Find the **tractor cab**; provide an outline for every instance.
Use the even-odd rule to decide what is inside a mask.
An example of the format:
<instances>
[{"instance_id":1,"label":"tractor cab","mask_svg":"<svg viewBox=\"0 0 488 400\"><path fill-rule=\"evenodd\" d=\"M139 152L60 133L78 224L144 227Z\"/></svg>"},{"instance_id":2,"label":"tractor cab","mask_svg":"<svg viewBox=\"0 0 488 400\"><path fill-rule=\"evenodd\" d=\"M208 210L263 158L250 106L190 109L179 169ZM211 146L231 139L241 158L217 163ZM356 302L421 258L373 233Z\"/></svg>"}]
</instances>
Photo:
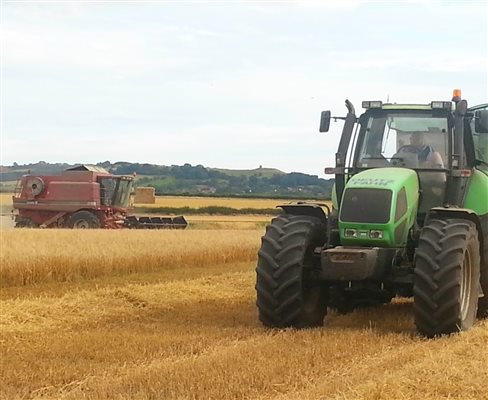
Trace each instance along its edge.
<instances>
[{"instance_id":1,"label":"tractor cab","mask_svg":"<svg viewBox=\"0 0 488 400\"><path fill-rule=\"evenodd\" d=\"M488 104L457 110L457 105L460 101L460 91L455 91L453 101L433 101L429 104L384 104L380 101L363 101L362 105L366 112L356 119L352 104L346 101L349 112L347 117L331 117L329 112L323 112L321 121L320 132L328 131L330 118L349 120L344 126L343 133L336 158L337 163L335 168L326 168L326 173L336 173L336 191L333 195L335 209L339 209L341 200L346 184L352 176L372 168L405 168L415 171L418 177L419 193L418 215L421 222L431 208L447 205L461 205L464 187L462 180L470 175L473 168L488 171L488 136L486 132Z\"/></svg>"},{"instance_id":2,"label":"tractor cab","mask_svg":"<svg viewBox=\"0 0 488 400\"><path fill-rule=\"evenodd\" d=\"M356 173L369 168L394 167L407 168L415 170L419 178L420 192L422 196L419 207L422 214L433 207L442 205L445 194L448 167L449 163L449 139L452 135L451 102L439 103L443 107L436 108L421 106L407 106L388 105L382 106L380 101L375 103L381 107L370 108L370 104L375 102L366 102L367 111L360 117L358 126L356 147L351 164Z\"/></svg>"}]
</instances>

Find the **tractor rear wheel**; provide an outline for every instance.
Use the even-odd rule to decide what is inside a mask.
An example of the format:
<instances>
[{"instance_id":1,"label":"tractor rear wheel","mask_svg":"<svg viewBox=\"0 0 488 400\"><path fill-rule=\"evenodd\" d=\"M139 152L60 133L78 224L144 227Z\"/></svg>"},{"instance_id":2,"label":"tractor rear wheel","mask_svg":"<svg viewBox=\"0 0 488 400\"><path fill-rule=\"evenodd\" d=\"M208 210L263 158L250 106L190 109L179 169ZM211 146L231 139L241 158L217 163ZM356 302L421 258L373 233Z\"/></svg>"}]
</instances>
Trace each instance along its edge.
<instances>
[{"instance_id":1,"label":"tractor rear wheel","mask_svg":"<svg viewBox=\"0 0 488 400\"><path fill-rule=\"evenodd\" d=\"M101 227L100 221L96 215L89 211L78 211L71 216L68 220L68 227L75 229L97 229Z\"/></svg>"},{"instance_id":2,"label":"tractor rear wheel","mask_svg":"<svg viewBox=\"0 0 488 400\"><path fill-rule=\"evenodd\" d=\"M479 243L476 226L471 221L459 219L432 219L422 230L416 255L414 274L414 313L416 326L419 332L428 337L432 337L469 329L475 321L479 294L480 262Z\"/></svg>"},{"instance_id":3,"label":"tractor rear wheel","mask_svg":"<svg viewBox=\"0 0 488 400\"><path fill-rule=\"evenodd\" d=\"M478 310L477 314L478 318L488 318L488 243L484 242L484 256L483 258L484 262L481 267L480 274L480 285L484 296L479 298L478 303Z\"/></svg>"},{"instance_id":4,"label":"tractor rear wheel","mask_svg":"<svg viewBox=\"0 0 488 400\"><path fill-rule=\"evenodd\" d=\"M321 326L327 309L327 290L318 279L317 272L320 265L320 260L314 256L314 248L324 245L326 238L326 223L315 217L283 214L273 220L267 228L266 233L262 238L262 245L258 254L256 292L257 290L257 305L259 312L259 319L267 327L294 327L299 328Z\"/></svg>"}]
</instances>

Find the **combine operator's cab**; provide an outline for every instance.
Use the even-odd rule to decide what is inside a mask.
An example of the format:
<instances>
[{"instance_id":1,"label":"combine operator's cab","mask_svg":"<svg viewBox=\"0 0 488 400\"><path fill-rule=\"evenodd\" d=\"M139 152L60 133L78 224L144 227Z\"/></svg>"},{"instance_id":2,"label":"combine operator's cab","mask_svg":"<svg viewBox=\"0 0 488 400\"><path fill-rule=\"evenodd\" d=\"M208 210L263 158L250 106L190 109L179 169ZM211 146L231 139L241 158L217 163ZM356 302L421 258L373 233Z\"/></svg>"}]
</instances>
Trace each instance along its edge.
<instances>
[{"instance_id":1,"label":"combine operator's cab","mask_svg":"<svg viewBox=\"0 0 488 400\"><path fill-rule=\"evenodd\" d=\"M336 158L336 166L325 171L335 174L332 212L317 204L294 204L282 206L283 213L272 222L264 236L258 259L256 288L259 317L264 325L272 327L305 327L322 325L328 308L347 313L355 308L388 303L396 296L413 297L415 322L419 333L429 337L468 329L477 317L487 316L488 305L488 104L467 108L467 102L455 91L452 101L434 101L428 104L384 104L379 101L363 101L364 112L358 119L352 104L346 100L348 112L345 117L331 117L329 110L322 113L320 131L327 132L332 118L345 120Z\"/></svg>"},{"instance_id":2,"label":"combine operator's cab","mask_svg":"<svg viewBox=\"0 0 488 400\"><path fill-rule=\"evenodd\" d=\"M116 176L104 177L102 176L98 178L98 182L100 185L100 202L103 206L127 209L130 205L130 197L132 192L133 178L129 176Z\"/></svg>"}]
</instances>

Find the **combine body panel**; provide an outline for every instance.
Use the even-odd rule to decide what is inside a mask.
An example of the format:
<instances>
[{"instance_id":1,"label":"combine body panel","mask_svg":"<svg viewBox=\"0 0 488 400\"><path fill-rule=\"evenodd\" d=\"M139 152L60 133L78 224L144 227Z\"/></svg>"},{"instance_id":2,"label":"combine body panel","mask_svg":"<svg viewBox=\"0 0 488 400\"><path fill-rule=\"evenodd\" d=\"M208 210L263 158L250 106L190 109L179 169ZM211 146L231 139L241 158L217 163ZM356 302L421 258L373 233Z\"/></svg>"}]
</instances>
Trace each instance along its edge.
<instances>
[{"instance_id":1,"label":"combine body panel","mask_svg":"<svg viewBox=\"0 0 488 400\"><path fill-rule=\"evenodd\" d=\"M336 174L332 195L333 209L324 216L317 214L318 204L283 205L283 214L274 219L264 235L258 256L256 288L259 317L264 325L272 327L306 327L322 325L328 308L343 313L359 308L388 303L396 296L413 297L414 320L418 331L423 335L431 337L469 329L477 317L488 317L488 104L469 108L457 90L451 101L433 101L429 104L384 104L380 101L363 101L364 113L356 118L354 106L346 99L347 116L334 118L329 111L323 111L319 131L327 133L331 120L344 119L344 125L333 168L326 168L326 173Z\"/></svg>"},{"instance_id":2,"label":"combine body panel","mask_svg":"<svg viewBox=\"0 0 488 400\"><path fill-rule=\"evenodd\" d=\"M99 228L118 229L126 227L138 229L149 228L153 229L186 228L188 222L182 217L169 218L165 217L137 217L128 215L133 182L133 176L113 175L98 167L84 166L64 171L59 175L38 176L32 175L25 175L20 180L15 194L13 198L13 206L15 213L16 227L40 227Z\"/></svg>"}]
</instances>

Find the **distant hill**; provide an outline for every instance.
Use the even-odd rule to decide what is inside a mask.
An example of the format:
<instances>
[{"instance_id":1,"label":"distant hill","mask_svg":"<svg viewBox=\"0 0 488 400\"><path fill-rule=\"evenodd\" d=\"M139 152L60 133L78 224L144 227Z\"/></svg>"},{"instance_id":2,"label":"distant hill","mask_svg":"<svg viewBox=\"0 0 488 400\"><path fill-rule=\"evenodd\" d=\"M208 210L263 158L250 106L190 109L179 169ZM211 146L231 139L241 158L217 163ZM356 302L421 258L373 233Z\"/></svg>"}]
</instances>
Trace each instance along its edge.
<instances>
[{"instance_id":1,"label":"distant hill","mask_svg":"<svg viewBox=\"0 0 488 400\"><path fill-rule=\"evenodd\" d=\"M106 169L112 173L121 175L136 174L136 186L149 186L154 187L158 195L189 195L266 197L305 198L329 198L333 183L332 179L326 180L314 175L310 175L296 172L288 173L272 168L260 168L248 170L237 170L214 168L207 168L201 165L194 166L190 164L168 166L125 162L117 162L113 163L106 161L95 164ZM52 164L41 161L36 163L22 165L0 166L0 191L12 191L16 181L23 175L28 173L39 175L55 175L66 169L80 164L56 163Z\"/></svg>"},{"instance_id":2,"label":"distant hill","mask_svg":"<svg viewBox=\"0 0 488 400\"><path fill-rule=\"evenodd\" d=\"M248 177L254 175L262 177L266 177L268 178L274 175L285 175L286 173L277 169L271 168L265 168L261 167L256 169L246 170L234 170L230 169L212 168L209 169L213 170L218 171L230 176L234 176L241 177L247 176Z\"/></svg>"}]
</instances>

